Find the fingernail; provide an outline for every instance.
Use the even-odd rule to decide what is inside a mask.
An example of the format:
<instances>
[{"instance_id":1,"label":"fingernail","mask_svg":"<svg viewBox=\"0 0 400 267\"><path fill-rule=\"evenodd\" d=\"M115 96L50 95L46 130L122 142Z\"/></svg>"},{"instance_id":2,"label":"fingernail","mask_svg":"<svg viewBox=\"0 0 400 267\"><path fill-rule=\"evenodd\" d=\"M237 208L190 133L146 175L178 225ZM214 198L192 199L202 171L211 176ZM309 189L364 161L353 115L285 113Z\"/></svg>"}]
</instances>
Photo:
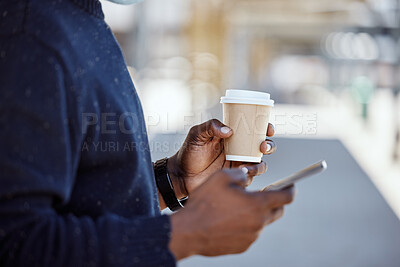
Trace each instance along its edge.
<instances>
[{"instance_id":1,"label":"fingernail","mask_svg":"<svg viewBox=\"0 0 400 267\"><path fill-rule=\"evenodd\" d=\"M267 152L271 150L272 148L271 144L267 143L267 147L266 150Z\"/></svg>"},{"instance_id":2,"label":"fingernail","mask_svg":"<svg viewBox=\"0 0 400 267\"><path fill-rule=\"evenodd\" d=\"M232 130L228 127L225 126L221 128L221 132L225 134L229 133L229 132Z\"/></svg>"},{"instance_id":3,"label":"fingernail","mask_svg":"<svg viewBox=\"0 0 400 267\"><path fill-rule=\"evenodd\" d=\"M242 167L241 169L244 174L247 174L248 173L248 169L246 167Z\"/></svg>"}]
</instances>

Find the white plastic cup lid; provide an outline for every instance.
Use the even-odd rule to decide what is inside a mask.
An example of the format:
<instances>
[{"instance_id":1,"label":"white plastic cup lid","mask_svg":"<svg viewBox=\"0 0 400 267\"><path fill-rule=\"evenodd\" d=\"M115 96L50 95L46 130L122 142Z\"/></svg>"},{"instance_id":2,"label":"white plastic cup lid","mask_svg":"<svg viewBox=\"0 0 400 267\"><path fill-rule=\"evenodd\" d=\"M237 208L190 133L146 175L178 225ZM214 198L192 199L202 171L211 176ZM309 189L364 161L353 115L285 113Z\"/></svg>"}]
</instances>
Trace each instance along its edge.
<instances>
[{"instance_id":1,"label":"white plastic cup lid","mask_svg":"<svg viewBox=\"0 0 400 267\"><path fill-rule=\"evenodd\" d=\"M261 92L257 91L229 89L230 90L226 90L226 95L222 97L220 103L227 103L248 104L262 105L269 106L274 106L274 100L270 99L270 94L268 93Z\"/></svg>"}]
</instances>

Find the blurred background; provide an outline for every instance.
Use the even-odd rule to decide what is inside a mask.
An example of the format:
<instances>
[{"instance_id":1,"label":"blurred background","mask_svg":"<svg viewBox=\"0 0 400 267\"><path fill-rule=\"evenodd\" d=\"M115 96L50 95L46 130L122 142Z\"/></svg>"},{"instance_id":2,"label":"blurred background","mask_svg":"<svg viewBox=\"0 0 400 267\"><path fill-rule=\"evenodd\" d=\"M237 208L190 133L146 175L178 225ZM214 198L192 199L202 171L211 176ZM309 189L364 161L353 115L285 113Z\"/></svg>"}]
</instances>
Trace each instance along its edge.
<instances>
[{"instance_id":1,"label":"blurred background","mask_svg":"<svg viewBox=\"0 0 400 267\"><path fill-rule=\"evenodd\" d=\"M297 199L287 210L283 219L265 229L258 241L245 254L213 258L193 257L179 263L180 266L317 266L400 266L400 96L400 0L200 0L147 0L136 5L122 6L102 1L106 19L122 48L144 108L153 160L173 155L179 147L191 126L213 118L222 119L222 109L218 99L230 88L255 90L269 92L276 103L271 120L275 125L278 150L273 156L264 157L270 167L268 173L256 179L250 189L257 190L271 182L321 159L326 159L329 167L327 172L298 185Z\"/></svg>"}]
</instances>

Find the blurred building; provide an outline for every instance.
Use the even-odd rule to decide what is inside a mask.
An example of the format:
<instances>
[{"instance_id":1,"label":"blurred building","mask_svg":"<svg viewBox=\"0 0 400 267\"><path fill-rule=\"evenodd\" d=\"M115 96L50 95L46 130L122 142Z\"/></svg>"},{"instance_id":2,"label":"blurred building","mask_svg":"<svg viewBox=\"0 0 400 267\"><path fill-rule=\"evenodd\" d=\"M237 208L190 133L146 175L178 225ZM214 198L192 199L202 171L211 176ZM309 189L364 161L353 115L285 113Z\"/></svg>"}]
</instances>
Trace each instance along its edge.
<instances>
[{"instance_id":1,"label":"blurred building","mask_svg":"<svg viewBox=\"0 0 400 267\"><path fill-rule=\"evenodd\" d=\"M209 113L196 119L201 121L218 113L218 100L226 88L242 88L269 91L277 103L335 106L338 102L345 103L352 112L367 121L369 103L375 101L377 94L389 95L384 116L389 117L391 121L387 138L393 141L393 159L399 159L399 99L399 53L400 37L399 0L362 1L350 0L329 1L325 0L284 1L274 0L206 0L202 1L186 0L148 0L134 6L120 6L103 1L106 17L122 47L128 63L133 69L135 83L141 95L145 110L156 121L166 121L159 116L170 112L169 128L163 125L164 130L181 130L178 114ZM176 104L169 105L170 100Z\"/></svg>"}]
</instances>

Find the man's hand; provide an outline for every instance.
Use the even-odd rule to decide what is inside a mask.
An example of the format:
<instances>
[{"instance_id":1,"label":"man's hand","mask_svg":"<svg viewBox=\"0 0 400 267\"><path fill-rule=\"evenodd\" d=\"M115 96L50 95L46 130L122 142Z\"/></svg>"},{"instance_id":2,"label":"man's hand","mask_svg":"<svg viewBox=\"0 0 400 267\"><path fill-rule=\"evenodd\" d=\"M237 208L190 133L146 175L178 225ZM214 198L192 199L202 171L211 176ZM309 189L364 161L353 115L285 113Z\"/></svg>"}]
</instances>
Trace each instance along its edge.
<instances>
[{"instance_id":1,"label":"man's hand","mask_svg":"<svg viewBox=\"0 0 400 267\"><path fill-rule=\"evenodd\" d=\"M195 254L207 256L214 256L244 252L257 238L264 226L280 218L283 214L283 205L292 202L294 195L294 187L280 191L260 192L247 192L244 188L247 182L247 175L241 169L235 168L217 172L210 177L207 181L193 192L184 209L179 211L171 216L172 233L169 245L170 249L178 260Z\"/></svg>"},{"instance_id":2,"label":"man's hand","mask_svg":"<svg viewBox=\"0 0 400 267\"><path fill-rule=\"evenodd\" d=\"M185 197L206 180L213 173L224 168L247 166L249 179L247 185L251 183L253 177L261 174L265 172L267 168L266 162L262 162L258 164L226 161L225 154L223 149L224 145L224 139L230 137L233 133L231 129L216 119L214 119L191 128L187 137L179 151L168 160L168 171L173 183L176 195L179 199ZM260 144L260 151L264 154L272 154L276 149L275 143L271 140L266 140ZM269 123L266 135L270 137L274 135L274 127Z\"/></svg>"}]
</instances>

